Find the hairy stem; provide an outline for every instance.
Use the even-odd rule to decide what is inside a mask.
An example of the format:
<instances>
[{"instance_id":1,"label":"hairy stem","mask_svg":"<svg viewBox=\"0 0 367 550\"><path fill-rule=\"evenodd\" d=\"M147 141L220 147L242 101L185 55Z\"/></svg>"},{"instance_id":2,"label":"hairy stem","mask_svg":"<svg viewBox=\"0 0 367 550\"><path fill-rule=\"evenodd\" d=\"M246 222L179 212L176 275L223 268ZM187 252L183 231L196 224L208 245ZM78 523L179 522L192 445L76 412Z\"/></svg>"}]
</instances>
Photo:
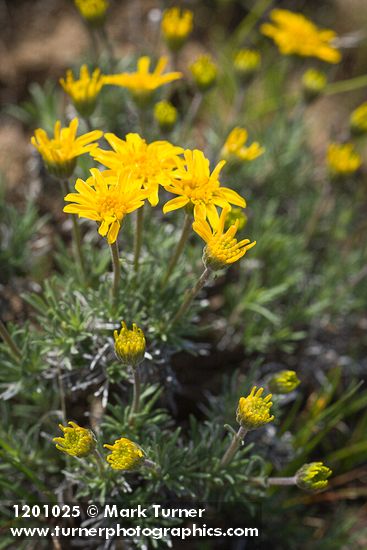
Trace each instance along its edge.
<instances>
[{"instance_id":1,"label":"hairy stem","mask_svg":"<svg viewBox=\"0 0 367 550\"><path fill-rule=\"evenodd\" d=\"M134 269L137 274L139 270L139 262L142 244L143 227L144 209L144 205L138 209L136 213L136 229L134 237Z\"/></svg>"},{"instance_id":2,"label":"hairy stem","mask_svg":"<svg viewBox=\"0 0 367 550\"><path fill-rule=\"evenodd\" d=\"M71 214L72 226L73 240L75 245L75 249L77 258L84 280L86 279L86 272L85 261L83 253L81 236L80 227L76 215ZM61 180L62 188L65 197L70 191L68 180Z\"/></svg>"},{"instance_id":3,"label":"hairy stem","mask_svg":"<svg viewBox=\"0 0 367 550\"><path fill-rule=\"evenodd\" d=\"M103 478L105 470L104 465L104 461L100 453L96 448L93 452L93 456L97 465L99 473Z\"/></svg>"},{"instance_id":4,"label":"hairy stem","mask_svg":"<svg viewBox=\"0 0 367 550\"><path fill-rule=\"evenodd\" d=\"M195 285L191 290L187 292L184 301L179 309L172 319L170 324L173 325L186 313L195 297L203 287L208 280L212 272L210 268L206 267Z\"/></svg>"},{"instance_id":5,"label":"hairy stem","mask_svg":"<svg viewBox=\"0 0 367 550\"><path fill-rule=\"evenodd\" d=\"M181 234L180 238L177 244L173 254L169 262L165 276L162 283L162 287L165 287L168 282L171 275L184 249L186 243L190 234L191 226L191 217L186 211L185 216L184 223Z\"/></svg>"},{"instance_id":6,"label":"hairy stem","mask_svg":"<svg viewBox=\"0 0 367 550\"><path fill-rule=\"evenodd\" d=\"M140 375L139 371L139 367L138 366L133 369L134 380L133 389L133 398L130 417L131 418L136 414L139 412L140 403L141 385Z\"/></svg>"},{"instance_id":7,"label":"hairy stem","mask_svg":"<svg viewBox=\"0 0 367 550\"><path fill-rule=\"evenodd\" d=\"M118 297L120 280L121 276L121 270L120 266L119 253L117 241L113 242L110 246L113 268L113 277L112 294L112 298L114 305L117 301Z\"/></svg>"},{"instance_id":8,"label":"hairy stem","mask_svg":"<svg viewBox=\"0 0 367 550\"><path fill-rule=\"evenodd\" d=\"M247 433L247 430L241 426L238 431L234 436L228 448L222 458L220 465L223 467L225 467L230 463Z\"/></svg>"}]
</instances>

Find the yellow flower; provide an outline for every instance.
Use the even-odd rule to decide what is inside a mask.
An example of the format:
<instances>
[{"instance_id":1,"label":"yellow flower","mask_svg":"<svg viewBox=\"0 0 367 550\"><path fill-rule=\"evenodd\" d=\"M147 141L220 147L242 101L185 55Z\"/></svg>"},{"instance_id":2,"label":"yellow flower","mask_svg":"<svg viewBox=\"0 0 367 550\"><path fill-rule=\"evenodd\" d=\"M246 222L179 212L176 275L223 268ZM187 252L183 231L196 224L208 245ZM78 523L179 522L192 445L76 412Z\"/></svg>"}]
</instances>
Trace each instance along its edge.
<instances>
[{"instance_id":1,"label":"yellow flower","mask_svg":"<svg viewBox=\"0 0 367 550\"><path fill-rule=\"evenodd\" d=\"M331 30L320 29L311 21L301 14L281 9L273 9L270 14L272 22L263 24L260 29L263 34L273 39L280 51L284 55L290 55L294 54L304 57L315 57L329 63L338 63L341 59L341 55L339 51L333 44L337 36L335 32Z\"/></svg>"},{"instance_id":2,"label":"yellow flower","mask_svg":"<svg viewBox=\"0 0 367 550\"><path fill-rule=\"evenodd\" d=\"M67 423L70 425L66 427L60 424L59 427L63 433L63 437L57 437L52 440L56 443L57 449L71 456L80 458L88 456L94 451L96 443L95 439L91 431L85 428L83 428L74 422L71 421Z\"/></svg>"},{"instance_id":3,"label":"yellow flower","mask_svg":"<svg viewBox=\"0 0 367 550\"><path fill-rule=\"evenodd\" d=\"M83 18L90 24L94 26L98 26L103 24L108 6L108 0L74 0L75 5Z\"/></svg>"},{"instance_id":4,"label":"yellow flower","mask_svg":"<svg viewBox=\"0 0 367 550\"><path fill-rule=\"evenodd\" d=\"M235 237L239 224L238 218L234 224L230 226L228 230L224 232L225 223L228 212L228 208L223 208L219 221L210 227L209 223L203 219L194 220L193 229L206 243L203 254L203 261L206 267L215 270L221 269L237 261L246 254L247 250L251 249L256 243L256 241L251 243L249 239L238 241Z\"/></svg>"},{"instance_id":5,"label":"yellow flower","mask_svg":"<svg viewBox=\"0 0 367 550\"><path fill-rule=\"evenodd\" d=\"M103 136L111 146L113 150L107 151L99 148L93 151L92 155L94 159L111 170L111 172L107 171L107 174L122 172L131 172L134 179L138 182L140 186L147 190L147 198L152 206L156 206L158 202L159 185L167 185L171 183L173 169L177 167L178 155L182 153L183 149L175 146L166 141L156 141L149 144L142 138L138 134L132 133L127 134L125 141L110 133L108 133Z\"/></svg>"},{"instance_id":6,"label":"yellow flower","mask_svg":"<svg viewBox=\"0 0 367 550\"><path fill-rule=\"evenodd\" d=\"M74 170L77 156L90 152L97 147L97 143L92 143L99 139L103 134L103 132L96 130L85 134L79 137L76 137L77 130L79 122L76 117L70 123L69 127L61 128L61 122L57 120L54 130L54 138L49 138L46 132L42 129L35 130L35 134L31 139L31 143L38 149L49 172L59 178L67 178L71 176Z\"/></svg>"},{"instance_id":7,"label":"yellow flower","mask_svg":"<svg viewBox=\"0 0 367 550\"><path fill-rule=\"evenodd\" d=\"M79 79L75 79L71 70L68 70L66 74L66 79L61 78L60 83L64 90L70 97L75 107L83 117L87 117L91 115L95 109L97 98L103 85L103 78L100 69L95 69L91 76L86 65L83 65L80 70Z\"/></svg>"},{"instance_id":8,"label":"yellow flower","mask_svg":"<svg viewBox=\"0 0 367 550\"><path fill-rule=\"evenodd\" d=\"M271 377L268 384L269 388L272 393L281 394L286 394L291 392L297 388L300 382L295 371L291 370L284 370L277 373Z\"/></svg>"},{"instance_id":9,"label":"yellow flower","mask_svg":"<svg viewBox=\"0 0 367 550\"><path fill-rule=\"evenodd\" d=\"M325 90L327 83L327 77L323 72L310 68L304 73L302 77L302 81L303 89L306 100L311 101L317 97Z\"/></svg>"},{"instance_id":10,"label":"yellow flower","mask_svg":"<svg viewBox=\"0 0 367 550\"><path fill-rule=\"evenodd\" d=\"M367 102L363 103L351 113L350 123L351 129L354 133L359 134L367 133Z\"/></svg>"},{"instance_id":11,"label":"yellow flower","mask_svg":"<svg viewBox=\"0 0 367 550\"><path fill-rule=\"evenodd\" d=\"M253 161L264 153L264 148L262 148L258 142L254 142L250 145L246 147L245 144L248 138L248 133L246 129L237 127L230 132L222 149L221 156L228 161L232 161L236 160L241 161Z\"/></svg>"},{"instance_id":12,"label":"yellow flower","mask_svg":"<svg viewBox=\"0 0 367 550\"><path fill-rule=\"evenodd\" d=\"M247 430L254 430L274 420L274 416L269 414L272 404L271 400L272 396L271 394L267 395L265 398L261 397L264 390L264 388L257 389L255 385L248 396L240 398L237 411L237 421L241 426Z\"/></svg>"},{"instance_id":13,"label":"yellow flower","mask_svg":"<svg viewBox=\"0 0 367 550\"><path fill-rule=\"evenodd\" d=\"M146 191L142 190L139 182L134 179L130 173L125 172L115 176L110 176L104 172L102 173L97 169L91 169L92 178L89 178L86 182L79 178L74 186L77 193L69 193L64 200L72 203L64 207L64 212L73 214L77 214L81 217L100 222L98 231L101 236L106 237L109 244L113 244L116 240L121 226L122 221L125 215L134 211L142 206L146 197Z\"/></svg>"},{"instance_id":14,"label":"yellow flower","mask_svg":"<svg viewBox=\"0 0 367 550\"><path fill-rule=\"evenodd\" d=\"M335 176L344 176L353 174L359 169L362 163L362 159L358 152L356 152L352 143L338 144L340 143L332 143L328 146L327 155L327 162L330 173Z\"/></svg>"},{"instance_id":15,"label":"yellow flower","mask_svg":"<svg viewBox=\"0 0 367 550\"><path fill-rule=\"evenodd\" d=\"M182 47L193 28L193 13L189 10L185 10L181 11L178 7L172 7L172 8L165 10L163 14L161 26L162 32L167 44L171 50L176 51Z\"/></svg>"},{"instance_id":16,"label":"yellow flower","mask_svg":"<svg viewBox=\"0 0 367 550\"><path fill-rule=\"evenodd\" d=\"M149 101L154 91L164 85L175 80L182 78L182 72L171 72L162 74L169 60L165 57L161 57L158 62L154 71L149 73L151 60L147 55L139 58L137 65L137 72L133 73L124 73L113 75L105 76L104 81L107 84L115 85L126 88L131 92L133 96L138 102L143 104Z\"/></svg>"},{"instance_id":17,"label":"yellow flower","mask_svg":"<svg viewBox=\"0 0 367 550\"><path fill-rule=\"evenodd\" d=\"M314 462L312 463L306 464L299 469L296 474L296 482L298 487L305 490L313 492L314 491L318 491L326 488L328 484L328 479L332 474L332 470L324 465L322 462Z\"/></svg>"},{"instance_id":18,"label":"yellow flower","mask_svg":"<svg viewBox=\"0 0 367 550\"><path fill-rule=\"evenodd\" d=\"M259 70L261 62L261 54L257 50L247 49L241 49L236 52L233 63L236 74L240 77L240 79L246 82Z\"/></svg>"},{"instance_id":19,"label":"yellow flower","mask_svg":"<svg viewBox=\"0 0 367 550\"><path fill-rule=\"evenodd\" d=\"M189 67L192 74L195 82L200 91L205 92L212 88L217 80L218 70L216 65L213 60L211 56L207 55L202 55Z\"/></svg>"},{"instance_id":20,"label":"yellow flower","mask_svg":"<svg viewBox=\"0 0 367 550\"><path fill-rule=\"evenodd\" d=\"M154 117L162 131L169 131L173 128L176 123L178 114L177 113L177 109L168 101L164 100L157 103L154 108Z\"/></svg>"},{"instance_id":21,"label":"yellow flower","mask_svg":"<svg viewBox=\"0 0 367 550\"><path fill-rule=\"evenodd\" d=\"M165 186L166 190L171 193L179 196L168 201L163 208L163 212L166 213L187 206L193 207L195 220L208 217L212 224L217 224L219 217L216 206L223 207L230 207L230 203L243 208L246 204L245 200L236 192L228 188L220 187L219 174L225 163L225 160L220 161L211 174L210 171L209 161L200 150L186 150L184 153L184 159L178 159L178 167L173 173L174 178L171 184Z\"/></svg>"},{"instance_id":22,"label":"yellow flower","mask_svg":"<svg viewBox=\"0 0 367 550\"><path fill-rule=\"evenodd\" d=\"M113 470L132 470L136 469L144 462L145 454L139 446L127 438L121 438L116 440L113 445L105 444L104 447L111 450L111 454L108 455L106 459Z\"/></svg>"},{"instance_id":23,"label":"yellow flower","mask_svg":"<svg viewBox=\"0 0 367 550\"><path fill-rule=\"evenodd\" d=\"M115 352L117 356L124 365L131 366L134 368L144 360L146 345L145 337L143 332L134 322L131 330L128 329L125 322L122 322L120 333L116 330L114 332Z\"/></svg>"}]
</instances>

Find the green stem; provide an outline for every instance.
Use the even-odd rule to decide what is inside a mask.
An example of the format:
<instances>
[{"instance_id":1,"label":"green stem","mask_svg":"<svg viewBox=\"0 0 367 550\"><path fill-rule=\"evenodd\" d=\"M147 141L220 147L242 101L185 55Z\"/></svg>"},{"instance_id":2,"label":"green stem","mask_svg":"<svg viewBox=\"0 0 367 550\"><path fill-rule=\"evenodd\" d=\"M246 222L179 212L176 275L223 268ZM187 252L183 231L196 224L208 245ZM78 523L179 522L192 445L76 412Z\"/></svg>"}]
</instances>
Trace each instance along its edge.
<instances>
[{"instance_id":1,"label":"green stem","mask_svg":"<svg viewBox=\"0 0 367 550\"><path fill-rule=\"evenodd\" d=\"M60 400L60 406L62 413L63 417L63 421L66 422L67 420L66 401L64 385L62 377L62 374L60 366L58 364L57 368L58 384L59 388Z\"/></svg>"},{"instance_id":2,"label":"green stem","mask_svg":"<svg viewBox=\"0 0 367 550\"><path fill-rule=\"evenodd\" d=\"M141 387L141 382L140 377L139 368L137 365L133 370L134 379L133 392L133 400L131 409L130 418L131 418L139 412L140 403Z\"/></svg>"},{"instance_id":3,"label":"green stem","mask_svg":"<svg viewBox=\"0 0 367 550\"><path fill-rule=\"evenodd\" d=\"M206 267L203 272L199 279L195 285L191 290L187 292L184 301L179 309L170 322L171 326L173 325L186 313L195 297L203 287L208 280L212 272L210 268Z\"/></svg>"},{"instance_id":4,"label":"green stem","mask_svg":"<svg viewBox=\"0 0 367 550\"><path fill-rule=\"evenodd\" d=\"M4 323L0 320L0 334L4 341L7 345L14 356L19 362L22 360L22 354L19 348L8 331Z\"/></svg>"},{"instance_id":5,"label":"green stem","mask_svg":"<svg viewBox=\"0 0 367 550\"><path fill-rule=\"evenodd\" d=\"M241 426L238 431L234 436L228 448L222 458L220 464L221 467L226 467L230 463L247 433L247 430Z\"/></svg>"},{"instance_id":6,"label":"green stem","mask_svg":"<svg viewBox=\"0 0 367 550\"><path fill-rule=\"evenodd\" d=\"M338 93L353 91L367 86L367 73L366 75L362 75L354 78L331 83L327 86L324 92L324 95L332 95Z\"/></svg>"},{"instance_id":7,"label":"green stem","mask_svg":"<svg viewBox=\"0 0 367 550\"><path fill-rule=\"evenodd\" d=\"M138 209L136 213L136 229L134 237L134 268L136 274L139 270L139 262L142 244L143 227L144 209L144 205Z\"/></svg>"},{"instance_id":8,"label":"green stem","mask_svg":"<svg viewBox=\"0 0 367 550\"><path fill-rule=\"evenodd\" d=\"M296 476L292 476L294 477L269 477L267 480L267 485L270 486L289 486L296 485Z\"/></svg>"},{"instance_id":9,"label":"green stem","mask_svg":"<svg viewBox=\"0 0 367 550\"><path fill-rule=\"evenodd\" d=\"M114 66L115 62L114 52L112 44L109 37L105 26L103 25L100 29L100 35L105 48L107 53L110 70L112 70Z\"/></svg>"},{"instance_id":10,"label":"green stem","mask_svg":"<svg viewBox=\"0 0 367 550\"><path fill-rule=\"evenodd\" d=\"M194 96L192 100L191 104L187 112L186 118L183 124L181 135L181 142L185 142L192 127L197 115L203 100L204 96L203 92L197 91Z\"/></svg>"},{"instance_id":11,"label":"green stem","mask_svg":"<svg viewBox=\"0 0 367 550\"><path fill-rule=\"evenodd\" d=\"M121 270L120 266L119 253L117 241L113 242L110 246L113 268L113 276L112 295L113 303L116 304L118 297L120 280L121 276Z\"/></svg>"},{"instance_id":12,"label":"green stem","mask_svg":"<svg viewBox=\"0 0 367 550\"><path fill-rule=\"evenodd\" d=\"M191 218L190 214L186 212L185 215L184 223L180 238L177 244L174 252L169 262L165 276L162 283L162 287L164 288L168 282L171 275L184 249L186 243L190 234L191 226Z\"/></svg>"},{"instance_id":13,"label":"green stem","mask_svg":"<svg viewBox=\"0 0 367 550\"><path fill-rule=\"evenodd\" d=\"M97 465L99 473L102 476L100 477L104 477L105 470L104 467L104 462L102 458L102 457L97 449L96 448L93 452L93 456Z\"/></svg>"},{"instance_id":14,"label":"green stem","mask_svg":"<svg viewBox=\"0 0 367 550\"><path fill-rule=\"evenodd\" d=\"M72 225L73 239L75 246L77 260L80 266L83 278L86 279L86 272L85 261L82 247L82 243L79 223L75 215L73 214L71 215ZM61 180L62 187L64 195L65 196L70 192L68 180Z\"/></svg>"}]
</instances>

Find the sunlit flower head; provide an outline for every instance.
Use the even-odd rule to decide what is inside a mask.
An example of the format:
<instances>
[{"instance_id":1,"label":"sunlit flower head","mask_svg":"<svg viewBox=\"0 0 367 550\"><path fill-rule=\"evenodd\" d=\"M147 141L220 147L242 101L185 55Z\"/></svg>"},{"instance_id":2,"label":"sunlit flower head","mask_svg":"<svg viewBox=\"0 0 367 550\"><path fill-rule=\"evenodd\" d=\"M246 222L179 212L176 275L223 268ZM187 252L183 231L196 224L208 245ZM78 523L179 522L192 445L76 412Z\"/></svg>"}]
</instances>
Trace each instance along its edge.
<instances>
[{"instance_id":1,"label":"sunlit flower head","mask_svg":"<svg viewBox=\"0 0 367 550\"><path fill-rule=\"evenodd\" d=\"M358 134L363 134L367 133L367 102L365 102L362 104L352 112L350 119L350 126L353 133Z\"/></svg>"},{"instance_id":2,"label":"sunlit flower head","mask_svg":"<svg viewBox=\"0 0 367 550\"><path fill-rule=\"evenodd\" d=\"M353 143L332 143L328 146L327 155L327 164L331 175L338 176L345 176L354 174L360 167L362 163L361 157L354 147Z\"/></svg>"},{"instance_id":3,"label":"sunlit flower head","mask_svg":"<svg viewBox=\"0 0 367 550\"><path fill-rule=\"evenodd\" d=\"M140 186L147 190L147 197L151 205L155 206L158 202L159 185L165 186L170 184L173 177L173 170L177 167L178 159L178 155L182 153L183 149L175 146L166 141L157 141L147 144L145 140L135 133L127 134L126 139L122 140L112 133L108 133L103 136L111 146L113 150L104 150L99 148L92 152L93 158L100 163L113 172L131 172L134 179Z\"/></svg>"},{"instance_id":4,"label":"sunlit flower head","mask_svg":"<svg viewBox=\"0 0 367 550\"><path fill-rule=\"evenodd\" d=\"M162 19L161 27L164 38L168 46L171 50L176 51L180 49L186 41L193 28L193 13L189 10L181 10L177 7L173 7L164 11Z\"/></svg>"},{"instance_id":5,"label":"sunlit flower head","mask_svg":"<svg viewBox=\"0 0 367 550\"><path fill-rule=\"evenodd\" d=\"M302 83L304 95L307 101L311 101L318 97L325 90L327 83L327 78L325 73L314 69L310 68L303 74L302 79Z\"/></svg>"},{"instance_id":6,"label":"sunlit flower head","mask_svg":"<svg viewBox=\"0 0 367 550\"><path fill-rule=\"evenodd\" d=\"M99 26L104 23L107 9L108 7L108 0L74 0L75 5L81 15L90 25L95 26Z\"/></svg>"},{"instance_id":7,"label":"sunlit flower head","mask_svg":"<svg viewBox=\"0 0 367 550\"><path fill-rule=\"evenodd\" d=\"M205 266L213 270L219 270L232 264L245 255L248 250L255 246L256 242L252 242L248 239L244 239L239 242L235 237L239 224L238 218L225 232L225 223L229 210L228 208L223 208L220 216L218 222L211 226L206 219L196 219L193 224L193 229L206 243L203 254L203 261Z\"/></svg>"},{"instance_id":8,"label":"sunlit flower head","mask_svg":"<svg viewBox=\"0 0 367 550\"><path fill-rule=\"evenodd\" d=\"M196 85L200 91L205 92L212 88L216 82L217 78L218 72L217 66L210 55L203 55L197 58L195 62L191 64L189 68L193 76Z\"/></svg>"},{"instance_id":9,"label":"sunlit flower head","mask_svg":"<svg viewBox=\"0 0 367 550\"><path fill-rule=\"evenodd\" d=\"M113 244L116 240L124 217L128 214L143 206L146 195L146 191L142 189L140 184L130 173L126 172L111 177L105 172L101 172L97 169L91 169L92 177L85 181L78 179L75 185L76 193L70 193L65 197L65 201L72 203L64 206L64 212L79 215L77 216L96 221L100 224L98 231L101 236L106 237L109 244Z\"/></svg>"},{"instance_id":10,"label":"sunlit flower head","mask_svg":"<svg viewBox=\"0 0 367 550\"><path fill-rule=\"evenodd\" d=\"M133 470L139 468L144 461L145 456L143 451L137 444L126 438L121 438L116 440L113 445L105 444L104 447L112 452L105 458L113 470Z\"/></svg>"},{"instance_id":11,"label":"sunlit flower head","mask_svg":"<svg viewBox=\"0 0 367 550\"><path fill-rule=\"evenodd\" d=\"M261 27L261 32L265 35L273 39L280 51L284 55L291 55L293 54L304 57L315 57L329 63L337 63L341 61L341 56L340 52L333 43L337 37L336 33L332 30L320 29L311 21L302 14L280 9L275 9L270 12L270 17L273 23L264 23Z\"/></svg>"},{"instance_id":12,"label":"sunlit flower head","mask_svg":"<svg viewBox=\"0 0 367 550\"><path fill-rule=\"evenodd\" d=\"M220 161L210 174L210 168L209 161L200 150L186 150L184 153L184 159L179 159L179 163L178 167L174 172L174 179L171 184L164 186L168 192L179 196L168 201L163 208L163 212L166 213L186 206L193 207L195 219L205 219L207 216L214 227L219 222L219 217L217 207L223 208L228 207L232 204L244 208L246 204L245 200L236 192L228 188L220 186L219 177L220 172L226 161Z\"/></svg>"},{"instance_id":13,"label":"sunlit flower head","mask_svg":"<svg viewBox=\"0 0 367 550\"><path fill-rule=\"evenodd\" d=\"M248 146L244 146L248 138L248 133L246 129L237 127L230 132L222 149L221 153L221 157L229 161L253 161L264 153L264 149L258 142L254 142Z\"/></svg>"},{"instance_id":14,"label":"sunlit flower head","mask_svg":"<svg viewBox=\"0 0 367 550\"><path fill-rule=\"evenodd\" d=\"M70 123L69 127L61 128L61 122L57 121L55 125L53 138L49 138L44 129L35 129L35 133L30 142L36 147L42 157L46 167L49 172L59 178L67 178L71 176L74 170L76 162L76 158L82 154L91 152L98 145L94 142L102 136L104 132L96 130L85 134L79 137L76 137L77 130L79 122L76 117Z\"/></svg>"},{"instance_id":15,"label":"sunlit flower head","mask_svg":"<svg viewBox=\"0 0 367 550\"><path fill-rule=\"evenodd\" d=\"M74 422L70 421L68 426L59 425L60 430L63 432L63 436L54 438L53 440L56 444L57 449L71 456L80 458L88 456L94 451L96 444L95 438L90 430L81 427Z\"/></svg>"},{"instance_id":16,"label":"sunlit flower head","mask_svg":"<svg viewBox=\"0 0 367 550\"><path fill-rule=\"evenodd\" d=\"M233 64L236 73L240 79L246 82L259 70L261 63L261 55L259 51L251 49L239 49L235 54Z\"/></svg>"},{"instance_id":17,"label":"sunlit flower head","mask_svg":"<svg viewBox=\"0 0 367 550\"><path fill-rule=\"evenodd\" d=\"M124 365L135 367L143 361L146 347L146 340L143 331L134 322L131 330L128 329L125 322L122 322L120 332L116 330L114 332L114 338L115 352L117 356Z\"/></svg>"},{"instance_id":18,"label":"sunlit flower head","mask_svg":"<svg viewBox=\"0 0 367 550\"><path fill-rule=\"evenodd\" d=\"M66 78L61 78L60 83L66 93L68 94L77 110L82 116L87 117L91 115L95 109L97 99L103 85L103 78L100 69L95 69L92 74L90 74L87 66L83 65L80 70L79 79L75 79L71 70L68 70L66 74Z\"/></svg>"},{"instance_id":19,"label":"sunlit flower head","mask_svg":"<svg viewBox=\"0 0 367 550\"><path fill-rule=\"evenodd\" d=\"M113 75L109 75L104 78L104 82L108 84L120 86L128 89L136 100L141 103L149 102L154 91L160 87L168 83L176 80L182 78L182 73L178 72L170 72L162 74L168 62L167 57L161 57L158 62L153 72L149 72L151 60L147 55L139 58L137 65L137 71L133 73L124 73Z\"/></svg>"},{"instance_id":20,"label":"sunlit flower head","mask_svg":"<svg viewBox=\"0 0 367 550\"><path fill-rule=\"evenodd\" d=\"M163 100L155 104L154 111L154 117L159 126L162 131L169 131L175 126L177 119L178 115L177 110L171 102Z\"/></svg>"},{"instance_id":21,"label":"sunlit flower head","mask_svg":"<svg viewBox=\"0 0 367 550\"><path fill-rule=\"evenodd\" d=\"M247 430L254 430L274 420L274 416L269 414L272 406L272 402L271 401L272 395L270 394L263 398L262 396L264 389L262 387L258 389L255 385L248 396L240 398L237 411L237 421L241 426Z\"/></svg>"},{"instance_id":22,"label":"sunlit flower head","mask_svg":"<svg viewBox=\"0 0 367 550\"><path fill-rule=\"evenodd\" d=\"M302 489L312 492L316 492L324 489L327 487L329 478L332 474L332 470L324 465L322 462L311 462L313 463L306 464L299 469L296 474L296 478L297 486Z\"/></svg>"},{"instance_id":23,"label":"sunlit flower head","mask_svg":"<svg viewBox=\"0 0 367 550\"><path fill-rule=\"evenodd\" d=\"M268 385L271 392L275 394L286 394L291 392L295 390L298 386L300 382L295 371L291 370L283 370L273 375L269 380Z\"/></svg>"}]
</instances>

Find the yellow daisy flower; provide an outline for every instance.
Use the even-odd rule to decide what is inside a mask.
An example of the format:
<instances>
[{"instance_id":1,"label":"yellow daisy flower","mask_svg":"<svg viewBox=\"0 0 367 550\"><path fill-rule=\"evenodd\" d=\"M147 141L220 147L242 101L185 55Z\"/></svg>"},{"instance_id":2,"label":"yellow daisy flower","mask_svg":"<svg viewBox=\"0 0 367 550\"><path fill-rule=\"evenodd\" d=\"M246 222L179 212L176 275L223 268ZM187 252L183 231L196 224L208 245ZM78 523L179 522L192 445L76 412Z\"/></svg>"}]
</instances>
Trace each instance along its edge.
<instances>
[{"instance_id":1,"label":"yellow daisy flower","mask_svg":"<svg viewBox=\"0 0 367 550\"><path fill-rule=\"evenodd\" d=\"M171 50L176 51L180 49L185 42L188 36L192 32L193 26L193 13L189 10L181 10L177 7L173 7L164 11L161 24L162 33L167 44Z\"/></svg>"},{"instance_id":2,"label":"yellow daisy flower","mask_svg":"<svg viewBox=\"0 0 367 550\"><path fill-rule=\"evenodd\" d=\"M237 261L246 254L247 250L251 249L257 243L246 239L239 241L235 238L236 233L238 229L239 223L238 219L225 232L225 224L229 209L224 207L218 221L219 222L209 224L205 219L196 219L193 224L193 229L206 243L203 254L203 261L206 267L214 270L218 270L228 266Z\"/></svg>"},{"instance_id":3,"label":"yellow daisy flower","mask_svg":"<svg viewBox=\"0 0 367 550\"><path fill-rule=\"evenodd\" d=\"M217 66L210 55L202 55L197 58L195 62L191 64L189 68L193 76L195 83L201 92L205 92L209 90L213 87L216 82L218 74L218 70Z\"/></svg>"},{"instance_id":4,"label":"yellow daisy flower","mask_svg":"<svg viewBox=\"0 0 367 550\"><path fill-rule=\"evenodd\" d=\"M124 73L105 76L104 81L106 84L115 85L126 88L133 94L134 98L140 101L146 101L150 99L154 91L160 87L168 83L183 77L182 72L171 72L162 74L168 62L167 57L161 57L158 62L153 72L149 72L151 60L147 55L139 58L137 65L137 71L133 73Z\"/></svg>"},{"instance_id":5,"label":"yellow daisy flower","mask_svg":"<svg viewBox=\"0 0 367 550\"><path fill-rule=\"evenodd\" d=\"M354 147L353 143L346 143L342 144L338 143L332 143L328 146L327 155L327 164L331 174L343 176L355 173L360 167L362 163L361 157Z\"/></svg>"},{"instance_id":6,"label":"yellow daisy flower","mask_svg":"<svg viewBox=\"0 0 367 550\"><path fill-rule=\"evenodd\" d=\"M71 70L68 70L66 74L66 79L62 78L60 79L60 83L65 92L69 95L75 107L82 116L87 117L91 115L95 109L97 98L103 85L103 78L100 69L96 68L90 76L90 74L87 66L83 65L80 70L79 79L75 79Z\"/></svg>"},{"instance_id":7,"label":"yellow daisy flower","mask_svg":"<svg viewBox=\"0 0 367 550\"><path fill-rule=\"evenodd\" d=\"M113 445L106 444L103 446L112 452L105 458L113 470L132 470L136 469L144 462L145 454L139 446L127 438L121 438L116 440Z\"/></svg>"},{"instance_id":8,"label":"yellow daisy flower","mask_svg":"<svg viewBox=\"0 0 367 550\"><path fill-rule=\"evenodd\" d=\"M273 9L270 14L272 22L261 25L260 29L263 34L273 39L280 51L284 55L290 55L294 54L304 57L315 57L329 63L338 63L341 59L340 51L333 45L333 41L338 37L334 31L325 29L320 29L311 21L302 14L280 9Z\"/></svg>"},{"instance_id":9,"label":"yellow daisy flower","mask_svg":"<svg viewBox=\"0 0 367 550\"><path fill-rule=\"evenodd\" d=\"M131 330L127 328L126 323L122 321L120 333L116 329L114 332L114 346L116 355L124 365L132 366L134 368L144 360L146 345L145 335L142 330L134 322Z\"/></svg>"},{"instance_id":10,"label":"yellow daisy flower","mask_svg":"<svg viewBox=\"0 0 367 550\"><path fill-rule=\"evenodd\" d=\"M244 146L248 138L248 133L246 129L237 127L230 132L222 149L221 156L228 161L234 160L245 161L253 161L264 153L264 149L257 141L248 146Z\"/></svg>"},{"instance_id":11,"label":"yellow daisy flower","mask_svg":"<svg viewBox=\"0 0 367 550\"><path fill-rule=\"evenodd\" d=\"M101 236L106 237L109 244L113 244L116 240L120 229L123 218L128 214L143 206L146 195L146 191L142 189L140 183L133 177L131 173L124 172L112 177L101 172L97 169L91 169L92 178L85 181L78 179L75 185L75 189L78 193L70 193L65 197L65 201L73 203L64 206L64 212L74 214L100 223L98 231Z\"/></svg>"},{"instance_id":12,"label":"yellow daisy flower","mask_svg":"<svg viewBox=\"0 0 367 550\"><path fill-rule=\"evenodd\" d=\"M237 415L237 421L241 426L247 430L254 430L274 420L274 415L270 415L270 410L273 404L271 401L272 394L267 395L265 398L261 396L265 390L261 386L258 390L255 385L247 397L241 397L238 404Z\"/></svg>"},{"instance_id":13,"label":"yellow daisy flower","mask_svg":"<svg viewBox=\"0 0 367 550\"><path fill-rule=\"evenodd\" d=\"M49 172L59 178L66 178L70 177L74 170L77 156L90 152L97 147L97 143L92 143L99 139L103 135L102 131L96 130L87 133L79 137L76 137L77 130L79 122L76 117L70 123L69 127L61 128L61 122L57 120L54 130L54 137L50 139L44 129L36 129L34 135L31 139L31 143L40 153Z\"/></svg>"},{"instance_id":14,"label":"yellow daisy flower","mask_svg":"<svg viewBox=\"0 0 367 550\"><path fill-rule=\"evenodd\" d=\"M128 133L125 141L110 133L103 135L114 150L110 151L104 150L99 148L93 151L92 155L94 159L111 170L106 174L123 171L128 172L132 172L134 178L139 184L142 187L148 191L148 200L152 206L156 206L159 200L158 193L160 184L164 186L171 183L173 169L177 167L178 159L178 155L182 153L183 149L175 146L166 141L157 141L147 144L145 140L135 133Z\"/></svg>"},{"instance_id":15,"label":"yellow daisy flower","mask_svg":"<svg viewBox=\"0 0 367 550\"><path fill-rule=\"evenodd\" d=\"M246 201L236 192L228 188L220 186L219 177L220 172L226 162L227 161L221 160L210 174L209 160L204 156L203 152L196 150L186 150L184 153L184 159L178 159L178 167L173 173L174 178L170 184L165 186L167 191L179 196L168 201L163 208L163 212L166 213L184 207L189 206L193 207L195 219L205 219L207 216L214 227L219 221L219 217L216 206L231 208L230 204L242 207L246 207Z\"/></svg>"},{"instance_id":16,"label":"yellow daisy flower","mask_svg":"<svg viewBox=\"0 0 367 550\"><path fill-rule=\"evenodd\" d=\"M54 438L53 440L56 444L57 449L71 456L80 458L88 456L94 451L96 444L95 438L90 430L81 427L73 421L68 421L69 426L64 426L59 423L59 429L63 432L63 436Z\"/></svg>"}]
</instances>

